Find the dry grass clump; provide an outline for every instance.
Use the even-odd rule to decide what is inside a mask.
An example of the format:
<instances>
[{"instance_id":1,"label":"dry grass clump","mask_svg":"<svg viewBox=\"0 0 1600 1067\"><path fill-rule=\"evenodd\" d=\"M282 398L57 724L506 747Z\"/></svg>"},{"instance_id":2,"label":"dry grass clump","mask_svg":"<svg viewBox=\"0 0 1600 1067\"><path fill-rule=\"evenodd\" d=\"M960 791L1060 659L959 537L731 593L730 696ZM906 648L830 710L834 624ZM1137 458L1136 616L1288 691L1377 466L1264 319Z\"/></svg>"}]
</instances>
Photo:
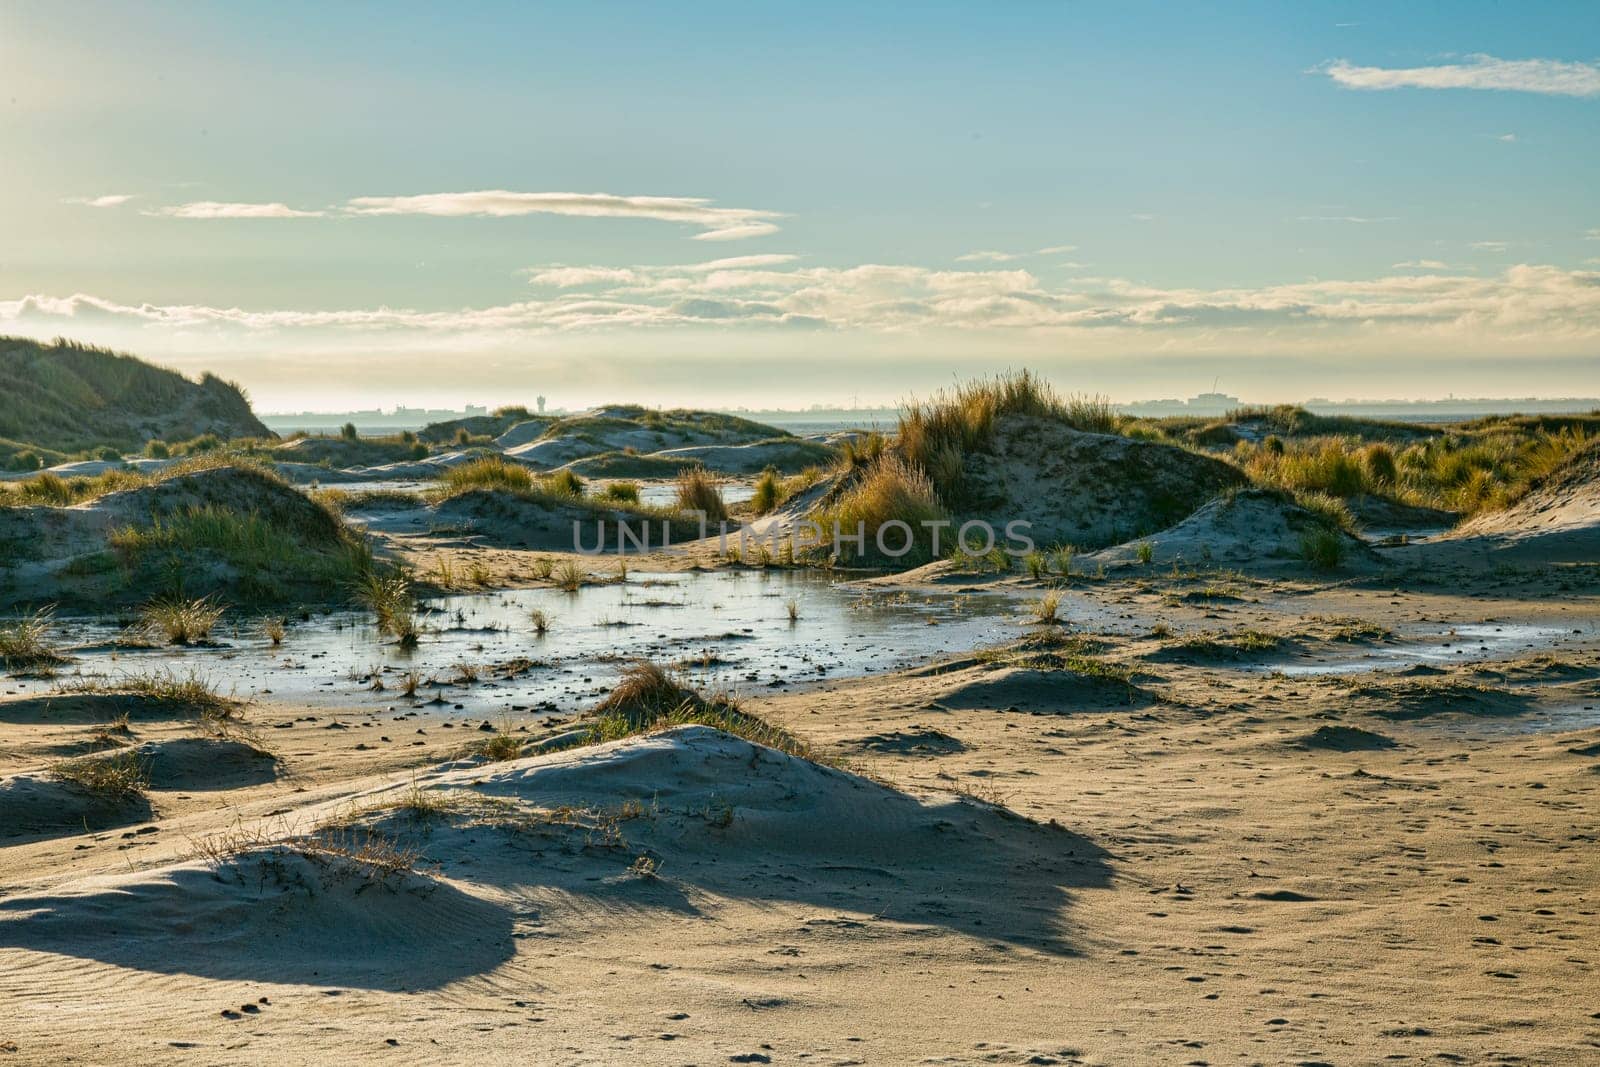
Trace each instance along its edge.
<instances>
[{"instance_id":1,"label":"dry grass clump","mask_svg":"<svg viewBox=\"0 0 1600 1067\"><path fill-rule=\"evenodd\" d=\"M641 499L639 487L637 483L629 481L616 481L606 485L600 495L600 499L606 501L639 505Z\"/></svg>"},{"instance_id":2,"label":"dry grass clump","mask_svg":"<svg viewBox=\"0 0 1600 1067\"><path fill-rule=\"evenodd\" d=\"M1118 682L1128 686L1131 694L1134 672L1130 666L1098 658L1104 644L1092 638L1055 629L1037 631L1024 638L1005 647L981 650L974 657L980 662L1009 667L1043 671L1062 671L1089 678Z\"/></svg>"},{"instance_id":3,"label":"dry grass clump","mask_svg":"<svg viewBox=\"0 0 1600 1067\"><path fill-rule=\"evenodd\" d=\"M486 456L451 468L445 474L442 480L448 492L454 494L474 489L496 490L516 492L531 492L534 487L534 477L529 468L497 456Z\"/></svg>"},{"instance_id":4,"label":"dry grass clump","mask_svg":"<svg viewBox=\"0 0 1600 1067\"><path fill-rule=\"evenodd\" d=\"M724 520L729 516L718 482L702 467L691 467L680 472L676 480L676 505L681 511L702 513L708 522L716 523Z\"/></svg>"},{"instance_id":5,"label":"dry grass clump","mask_svg":"<svg viewBox=\"0 0 1600 1067\"><path fill-rule=\"evenodd\" d=\"M143 795L149 784L148 768L133 751L128 751L102 756L90 756L57 762L49 769L52 776L60 780L70 782L100 798L115 801L127 800Z\"/></svg>"},{"instance_id":6,"label":"dry grass clump","mask_svg":"<svg viewBox=\"0 0 1600 1067\"><path fill-rule=\"evenodd\" d=\"M373 611L380 635L394 637L399 645L409 648L417 646L420 635L420 626L415 613L415 599L408 579L400 574L386 576L370 573L356 586L356 599Z\"/></svg>"},{"instance_id":7,"label":"dry grass clump","mask_svg":"<svg viewBox=\"0 0 1600 1067\"><path fill-rule=\"evenodd\" d=\"M130 697L163 707L189 712L208 725L219 726L234 718L237 706L236 702L218 692L214 685L194 670L184 673L169 669L124 675L114 679L95 679L77 678L59 685L58 690L65 694L86 694Z\"/></svg>"},{"instance_id":8,"label":"dry grass clump","mask_svg":"<svg viewBox=\"0 0 1600 1067\"><path fill-rule=\"evenodd\" d=\"M563 469L547 475L539 480L539 488L548 495L575 500L582 499L584 492L584 484L580 477L571 470Z\"/></svg>"},{"instance_id":9,"label":"dry grass clump","mask_svg":"<svg viewBox=\"0 0 1600 1067\"><path fill-rule=\"evenodd\" d=\"M156 600L141 609L140 616L142 625L148 633L164 638L168 644L186 646L206 641L224 613L223 608L207 597L191 599L175 595Z\"/></svg>"},{"instance_id":10,"label":"dry grass clump","mask_svg":"<svg viewBox=\"0 0 1600 1067\"><path fill-rule=\"evenodd\" d=\"M751 504L752 512L758 516L768 514L793 496L812 487L824 477L822 468L810 467L792 476L782 477L775 467L768 467L762 473L755 484ZM880 443L877 453L881 454L882 435L874 435Z\"/></svg>"},{"instance_id":11,"label":"dry grass clump","mask_svg":"<svg viewBox=\"0 0 1600 1067\"><path fill-rule=\"evenodd\" d=\"M972 381L935 396L929 402L910 405L899 421L898 448L907 461L927 474L942 500L959 509L971 496L965 483L964 462L966 454L991 447L997 421L1004 415L1025 415L1057 420L1085 432L1116 433L1120 422L1106 397L1062 397L1046 382L1027 370Z\"/></svg>"},{"instance_id":12,"label":"dry grass clump","mask_svg":"<svg viewBox=\"0 0 1600 1067\"><path fill-rule=\"evenodd\" d=\"M949 518L929 476L892 454L886 454L866 469L853 485L810 516L822 530L822 543L816 550L832 552L836 530L839 537L838 562L881 561L909 566L932 560L932 530L924 523L943 522ZM884 547L894 552L909 544L909 550L897 557L888 556L878 550L878 536L882 529ZM883 530L891 522L905 523L909 530L899 527ZM844 539L864 535L862 546Z\"/></svg>"},{"instance_id":13,"label":"dry grass clump","mask_svg":"<svg viewBox=\"0 0 1600 1067\"><path fill-rule=\"evenodd\" d=\"M298 855L323 868L324 888L353 875L369 882L383 882L393 877L414 872L422 857L420 850L400 843L397 839L378 831L335 823L319 828L308 835L281 840L272 839L267 830L239 827L192 842L197 856L219 874L246 858L261 859L264 872L282 871L278 862L284 855Z\"/></svg>"},{"instance_id":14,"label":"dry grass clump","mask_svg":"<svg viewBox=\"0 0 1600 1067\"><path fill-rule=\"evenodd\" d=\"M53 646L50 640L50 633L53 622L54 607L46 607L20 616L0 625L0 664L8 670L31 670L63 663L67 660Z\"/></svg>"},{"instance_id":15,"label":"dry grass clump","mask_svg":"<svg viewBox=\"0 0 1600 1067\"><path fill-rule=\"evenodd\" d=\"M1059 612L1062 596L1061 592L1053 589L1044 593L1031 607L1031 615L1034 622L1041 625L1057 625L1060 621Z\"/></svg>"},{"instance_id":16,"label":"dry grass clump","mask_svg":"<svg viewBox=\"0 0 1600 1067\"><path fill-rule=\"evenodd\" d=\"M705 696L686 685L679 677L653 662L641 660L629 666L612 692L590 712L588 725L591 743L599 743L686 725L706 725L802 759L822 762L808 743L788 732L741 710L736 700L724 693Z\"/></svg>"},{"instance_id":17,"label":"dry grass clump","mask_svg":"<svg viewBox=\"0 0 1600 1067\"><path fill-rule=\"evenodd\" d=\"M543 609L534 608L529 611L529 620L534 633L539 636L543 636L547 634L551 624L551 618Z\"/></svg>"},{"instance_id":18,"label":"dry grass clump","mask_svg":"<svg viewBox=\"0 0 1600 1067\"><path fill-rule=\"evenodd\" d=\"M555 566L551 573L550 578L558 587L567 592L577 592L583 585L592 579L588 572L573 560L564 560Z\"/></svg>"}]
</instances>

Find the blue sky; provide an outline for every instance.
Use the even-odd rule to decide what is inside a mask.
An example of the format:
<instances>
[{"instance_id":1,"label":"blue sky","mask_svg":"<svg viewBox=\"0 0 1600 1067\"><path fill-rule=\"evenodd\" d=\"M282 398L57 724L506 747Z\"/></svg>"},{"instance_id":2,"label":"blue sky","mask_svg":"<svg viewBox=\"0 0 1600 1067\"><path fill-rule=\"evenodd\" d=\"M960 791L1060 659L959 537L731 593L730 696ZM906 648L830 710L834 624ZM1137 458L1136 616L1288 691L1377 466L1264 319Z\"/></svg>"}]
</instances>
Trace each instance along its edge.
<instances>
[{"instance_id":1,"label":"blue sky","mask_svg":"<svg viewBox=\"0 0 1600 1067\"><path fill-rule=\"evenodd\" d=\"M1248 398L1600 393L1600 5L1134 4L806 4L362 5L4 4L0 20L0 331L99 340L190 371L207 366L247 384L263 407L515 400L541 389L560 402L756 403L894 399L988 369L1034 365L1062 386L1135 399L1223 386Z\"/></svg>"}]
</instances>

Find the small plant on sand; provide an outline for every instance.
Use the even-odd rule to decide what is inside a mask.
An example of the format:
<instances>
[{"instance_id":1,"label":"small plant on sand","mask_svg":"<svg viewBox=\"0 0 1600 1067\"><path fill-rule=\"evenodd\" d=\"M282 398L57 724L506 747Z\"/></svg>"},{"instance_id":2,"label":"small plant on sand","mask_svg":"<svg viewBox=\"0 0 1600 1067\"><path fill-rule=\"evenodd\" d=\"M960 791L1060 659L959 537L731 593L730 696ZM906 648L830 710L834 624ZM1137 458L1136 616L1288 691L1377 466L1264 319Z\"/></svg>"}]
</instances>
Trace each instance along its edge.
<instances>
[{"instance_id":1,"label":"small plant on sand","mask_svg":"<svg viewBox=\"0 0 1600 1067\"><path fill-rule=\"evenodd\" d=\"M356 598L373 612L380 635L394 637L400 646L407 648L415 647L419 642L420 628L415 612L415 603L410 584L404 575L382 576L371 572L356 587Z\"/></svg>"},{"instance_id":2,"label":"small plant on sand","mask_svg":"<svg viewBox=\"0 0 1600 1067\"><path fill-rule=\"evenodd\" d=\"M795 599L789 599L785 606L788 619L791 624L795 624L799 620L800 614L799 602Z\"/></svg>"},{"instance_id":3,"label":"small plant on sand","mask_svg":"<svg viewBox=\"0 0 1600 1067\"><path fill-rule=\"evenodd\" d=\"M530 565L534 575L541 580L550 580L557 562L548 556L540 556L533 559Z\"/></svg>"},{"instance_id":4,"label":"small plant on sand","mask_svg":"<svg viewBox=\"0 0 1600 1067\"><path fill-rule=\"evenodd\" d=\"M460 750L460 755L470 757L479 757L494 762L512 760L520 757L526 740L525 736L520 738L509 716L504 716L494 731L486 736L471 741Z\"/></svg>"},{"instance_id":5,"label":"small plant on sand","mask_svg":"<svg viewBox=\"0 0 1600 1067\"><path fill-rule=\"evenodd\" d=\"M751 500L751 507L755 514L764 515L773 510L780 503L782 492L782 481L776 469L768 466L761 474L756 482Z\"/></svg>"},{"instance_id":6,"label":"small plant on sand","mask_svg":"<svg viewBox=\"0 0 1600 1067\"><path fill-rule=\"evenodd\" d=\"M534 633L541 637L547 634L551 620L547 613L541 609L535 608L529 611L529 619Z\"/></svg>"},{"instance_id":7,"label":"small plant on sand","mask_svg":"<svg viewBox=\"0 0 1600 1067\"><path fill-rule=\"evenodd\" d=\"M1059 611L1061 600L1061 592L1053 589L1046 592L1033 604L1032 615L1034 622L1043 625L1055 625L1059 623Z\"/></svg>"},{"instance_id":8,"label":"small plant on sand","mask_svg":"<svg viewBox=\"0 0 1600 1067\"><path fill-rule=\"evenodd\" d=\"M281 645L286 635L286 624L283 618L269 618L262 621L262 627L263 633L274 648Z\"/></svg>"},{"instance_id":9,"label":"small plant on sand","mask_svg":"<svg viewBox=\"0 0 1600 1067\"><path fill-rule=\"evenodd\" d=\"M51 775L60 780L71 782L100 798L116 801L128 800L142 795L149 784L147 767L135 752L128 751L106 756L92 756L58 762L51 767Z\"/></svg>"},{"instance_id":10,"label":"small plant on sand","mask_svg":"<svg viewBox=\"0 0 1600 1067\"><path fill-rule=\"evenodd\" d=\"M1034 549L1025 555L1023 561L1030 578L1036 581L1043 579L1048 572L1048 557L1042 552Z\"/></svg>"},{"instance_id":11,"label":"small plant on sand","mask_svg":"<svg viewBox=\"0 0 1600 1067\"><path fill-rule=\"evenodd\" d=\"M716 523L724 520L729 516L719 485L703 467L691 467L679 473L676 484L676 506L681 511L702 513L708 523Z\"/></svg>"},{"instance_id":12,"label":"small plant on sand","mask_svg":"<svg viewBox=\"0 0 1600 1067\"><path fill-rule=\"evenodd\" d=\"M606 484L600 499L610 502L637 504L641 501L638 483L623 481Z\"/></svg>"},{"instance_id":13,"label":"small plant on sand","mask_svg":"<svg viewBox=\"0 0 1600 1067\"><path fill-rule=\"evenodd\" d=\"M554 568L551 577L557 586L567 592L576 592L588 581L590 577L587 571L575 562L571 560L564 560Z\"/></svg>"},{"instance_id":14,"label":"small plant on sand","mask_svg":"<svg viewBox=\"0 0 1600 1067\"><path fill-rule=\"evenodd\" d=\"M448 492L459 493L474 489L496 490L518 492L531 492L534 487L534 477L529 468L497 456L489 456L458 465L446 472L443 480Z\"/></svg>"},{"instance_id":15,"label":"small plant on sand","mask_svg":"<svg viewBox=\"0 0 1600 1067\"><path fill-rule=\"evenodd\" d=\"M54 649L49 636L53 621L53 608L46 607L0 624L0 664L9 670L25 670L51 666L65 662L65 658Z\"/></svg>"},{"instance_id":16,"label":"small plant on sand","mask_svg":"<svg viewBox=\"0 0 1600 1067\"><path fill-rule=\"evenodd\" d=\"M540 489L551 495L575 500L583 498L584 484L577 474L566 468L548 475L540 480Z\"/></svg>"},{"instance_id":17,"label":"small plant on sand","mask_svg":"<svg viewBox=\"0 0 1600 1067\"><path fill-rule=\"evenodd\" d=\"M1142 565L1147 565L1152 562L1154 553L1154 544L1147 540L1138 543L1135 548L1135 554L1137 562Z\"/></svg>"},{"instance_id":18,"label":"small plant on sand","mask_svg":"<svg viewBox=\"0 0 1600 1067\"><path fill-rule=\"evenodd\" d=\"M416 670L406 671L401 677L400 691L407 699L414 699L423 681L422 675Z\"/></svg>"},{"instance_id":19,"label":"small plant on sand","mask_svg":"<svg viewBox=\"0 0 1600 1067\"><path fill-rule=\"evenodd\" d=\"M208 597L190 599L179 596L170 596L155 601L141 609L141 619L146 631L162 636L169 644L184 646L206 641L223 615L223 609Z\"/></svg>"},{"instance_id":20,"label":"small plant on sand","mask_svg":"<svg viewBox=\"0 0 1600 1067\"><path fill-rule=\"evenodd\" d=\"M1057 573L1064 577L1070 577L1075 553L1074 547L1070 545L1057 546L1050 553L1050 564Z\"/></svg>"},{"instance_id":21,"label":"small plant on sand","mask_svg":"<svg viewBox=\"0 0 1600 1067\"><path fill-rule=\"evenodd\" d=\"M1345 546L1343 538L1338 530L1320 527L1303 532L1300 539L1300 548L1302 559L1316 568L1328 570L1337 568L1344 559Z\"/></svg>"}]
</instances>

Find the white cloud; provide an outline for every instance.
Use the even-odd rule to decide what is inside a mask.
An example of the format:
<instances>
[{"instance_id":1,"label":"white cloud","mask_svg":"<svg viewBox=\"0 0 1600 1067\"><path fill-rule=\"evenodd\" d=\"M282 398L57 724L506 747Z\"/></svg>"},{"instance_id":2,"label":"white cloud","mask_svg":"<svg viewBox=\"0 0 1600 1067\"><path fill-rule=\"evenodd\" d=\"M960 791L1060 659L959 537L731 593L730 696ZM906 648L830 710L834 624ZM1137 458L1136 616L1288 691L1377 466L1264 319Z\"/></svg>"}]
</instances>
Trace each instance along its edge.
<instances>
[{"instance_id":1,"label":"white cloud","mask_svg":"<svg viewBox=\"0 0 1600 1067\"><path fill-rule=\"evenodd\" d=\"M1516 143L1517 137L1515 133L1506 133L1498 136L1496 139L1503 143Z\"/></svg>"},{"instance_id":2,"label":"white cloud","mask_svg":"<svg viewBox=\"0 0 1600 1067\"><path fill-rule=\"evenodd\" d=\"M298 338L403 341L422 333L441 343L510 343L525 336L624 328L822 328L892 335L926 330L1095 337L1120 334L1159 345L1196 342L1292 350L1297 345L1377 338L1396 344L1522 345L1536 351L1563 343L1592 346L1600 337L1600 272L1527 265L1514 266L1493 277L1408 273L1366 280L1324 280L1232 289L1156 288L1117 279L1081 278L1048 287L1026 270L941 270L889 264L775 269L691 264L679 267L548 267L534 272L531 281L552 291L536 299L480 308L429 310L383 307L334 310L251 310L194 305L128 305L81 293L66 298L32 295L0 303L0 324L129 344L158 331L166 344L185 337L215 344L257 337L292 349Z\"/></svg>"},{"instance_id":3,"label":"white cloud","mask_svg":"<svg viewBox=\"0 0 1600 1067\"><path fill-rule=\"evenodd\" d=\"M1392 269L1434 270L1433 271L1449 269L1447 264L1443 261L1427 259L1416 260L1396 263L1392 265Z\"/></svg>"},{"instance_id":4,"label":"white cloud","mask_svg":"<svg viewBox=\"0 0 1600 1067\"><path fill-rule=\"evenodd\" d=\"M1505 60L1483 54L1467 56L1467 62L1415 68L1388 68L1356 66L1343 59L1333 61L1313 70L1326 74L1343 87L1362 90L1389 90L1401 88L1498 90L1581 97L1600 96L1600 67L1586 63L1543 59Z\"/></svg>"},{"instance_id":5,"label":"white cloud","mask_svg":"<svg viewBox=\"0 0 1600 1067\"><path fill-rule=\"evenodd\" d=\"M373 196L353 198L346 203L346 211L359 215L422 215L446 217L514 217L535 214L551 214L580 217L637 218L684 223L703 229L694 239L719 241L744 239L777 232L778 226L771 220L783 217L780 213L754 209L714 207L706 198L643 196L622 196L600 193L535 193L492 190L456 193L440 193L405 196Z\"/></svg>"},{"instance_id":6,"label":"white cloud","mask_svg":"<svg viewBox=\"0 0 1600 1067\"><path fill-rule=\"evenodd\" d=\"M1351 215L1303 215L1297 217L1297 221L1322 222L1339 222L1355 224L1368 224L1397 221L1397 217L1392 216L1374 217Z\"/></svg>"},{"instance_id":7,"label":"white cloud","mask_svg":"<svg viewBox=\"0 0 1600 1067\"><path fill-rule=\"evenodd\" d=\"M1037 250L1036 254L1041 255L1049 255L1070 253L1077 250L1079 246L1072 244L1062 244L1041 248Z\"/></svg>"},{"instance_id":8,"label":"white cloud","mask_svg":"<svg viewBox=\"0 0 1600 1067\"><path fill-rule=\"evenodd\" d=\"M79 197L63 198L62 203L81 205L96 208L107 208L120 206L135 198L135 194L111 194L94 197Z\"/></svg>"},{"instance_id":9,"label":"white cloud","mask_svg":"<svg viewBox=\"0 0 1600 1067\"><path fill-rule=\"evenodd\" d=\"M993 250L979 250L955 257L957 262L991 262L995 263L1008 262L1020 257L1016 254Z\"/></svg>"},{"instance_id":10,"label":"white cloud","mask_svg":"<svg viewBox=\"0 0 1600 1067\"><path fill-rule=\"evenodd\" d=\"M292 208L280 202L262 203L251 203L199 201L162 208L146 214L157 214L176 218L209 220L228 219L280 219L322 217L326 213L319 210L304 210Z\"/></svg>"},{"instance_id":11,"label":"white cloud","mask_svg":"<svg viewBox=\"0 0 1600 1067\"><path fill-rule=\"evenodd\" d=\"M1591 228L1584 235L1586 240L1600 240L1600 228Z\"/></svg>"},{"instance_id":12,"label":"white cloud","mask_svg":"<svg viewBox=\"0 0 1600 1067\"><path fill-rule=\"evenodd\" d=\"M1484 252L1505 252L1509 247L1509 242L1501 240L1483 240L1470 243L1470 247L1474 250Z\"/></svg>"}]
</instances>

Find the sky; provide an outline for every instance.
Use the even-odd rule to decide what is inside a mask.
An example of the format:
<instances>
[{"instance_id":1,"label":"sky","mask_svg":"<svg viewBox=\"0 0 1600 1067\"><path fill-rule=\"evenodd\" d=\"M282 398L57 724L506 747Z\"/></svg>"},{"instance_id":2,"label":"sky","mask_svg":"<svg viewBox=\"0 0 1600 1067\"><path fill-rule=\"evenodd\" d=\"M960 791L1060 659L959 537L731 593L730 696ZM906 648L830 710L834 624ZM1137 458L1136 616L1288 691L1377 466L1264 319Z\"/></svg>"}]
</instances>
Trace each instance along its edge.
<instances>
[{"instance_id":1,"label":"sky","mask_svg":"<svg viewBox=\"0 0 1600 1067\"><path fill-rule=\"evenodd\" d=\"M1248 399L1600 395L1600 4L1574 3L1009 3L359 4L0 3L0 333L104 343L190 373L209 369L246 386L260 410L526 402L536 393L569 408L607 401L756 407L890 403L980 374L1031 366L1063 389L1134 401L1220 389Z\"/></svg>"}]
</instances>

